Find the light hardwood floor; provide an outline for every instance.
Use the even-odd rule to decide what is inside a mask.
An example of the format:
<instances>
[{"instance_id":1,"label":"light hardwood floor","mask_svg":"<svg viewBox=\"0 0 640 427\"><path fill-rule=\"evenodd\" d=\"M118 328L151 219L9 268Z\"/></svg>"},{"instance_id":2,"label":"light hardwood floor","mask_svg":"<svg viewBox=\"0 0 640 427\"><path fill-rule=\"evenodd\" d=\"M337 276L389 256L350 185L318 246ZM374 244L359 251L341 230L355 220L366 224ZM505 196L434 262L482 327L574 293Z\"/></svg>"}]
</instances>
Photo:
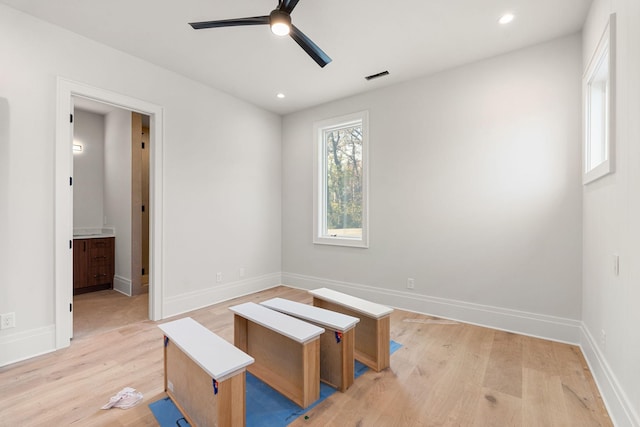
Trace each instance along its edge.
<instances>
[{"instance_id":1,"label":"light hardwood floor","mask_svg":"<svg viewBox=\"0 0 640 427\"><path fill-rule=\"evenodd\" d=\"M113 290L103 290L105 291L92 292L74 296L74 340L83 339L90 336L148 319L148 293L130 297Z\"/></svg>"},{"instance_id":2,"label":"light hardwood floor","mask_svg":"<svg viewBox=\"0 0 640 427\"><path fill-rule=\"evenodd\" d=\"M403 345L391 358L391 367L380 373L370 371L359 377L346 393L337 392L290 425L297 426L612 426L582 354L577 347L397 310L391 316L391 338ZM153 426L157 424L147 405L163 396L162 332L149 320L89 335L73 342L69 348L0 369L0 426ZM312 301L306 292L284 287L278 287L186 314L233 343L233 317L228 306L247 301L259 302L277 296L307 303ZM129 410L99 410L109 398L125 386L131 386L144 394L144 402Z\"/></svg>"}]
</instances>

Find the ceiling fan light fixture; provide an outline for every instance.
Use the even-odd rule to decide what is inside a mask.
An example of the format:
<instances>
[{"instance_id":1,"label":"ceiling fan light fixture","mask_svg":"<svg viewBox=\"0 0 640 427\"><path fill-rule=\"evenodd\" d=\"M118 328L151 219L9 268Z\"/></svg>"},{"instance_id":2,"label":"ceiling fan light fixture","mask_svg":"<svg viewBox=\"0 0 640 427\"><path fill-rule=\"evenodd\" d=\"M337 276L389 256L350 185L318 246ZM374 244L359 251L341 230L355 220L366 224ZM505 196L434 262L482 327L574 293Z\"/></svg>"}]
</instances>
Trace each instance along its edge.
<instances>
[{"instance_id":1,"label":"ceiling fan light fixture","mask_svg":"<svg viewBox=\"0 0 640 427\"><path fill-rule=\"evenodd\" d=\"M258 25L269 25L273 33L280 36L288 35L322 68L332 61L328 55L298 28L292 25L291 13L300 0L279 0L277 9L271 11L269 15L232 19L196 22L188 23L192 28L196 30L225 27L249 26Z\"/></svg>"},{"instance_id":2,"label":"ceiling fan light fixture","mask_svg":"<svg viewBox=\"0 0 640 427\"><path fill-rule=\"evenodd\" d=\"M269 20L271 31L276 35L281 36L285 36L290 33L291 25L291 18L289 14L283 11L277 9L270 12L270 22Z\"/></svg>"}]
</instances>

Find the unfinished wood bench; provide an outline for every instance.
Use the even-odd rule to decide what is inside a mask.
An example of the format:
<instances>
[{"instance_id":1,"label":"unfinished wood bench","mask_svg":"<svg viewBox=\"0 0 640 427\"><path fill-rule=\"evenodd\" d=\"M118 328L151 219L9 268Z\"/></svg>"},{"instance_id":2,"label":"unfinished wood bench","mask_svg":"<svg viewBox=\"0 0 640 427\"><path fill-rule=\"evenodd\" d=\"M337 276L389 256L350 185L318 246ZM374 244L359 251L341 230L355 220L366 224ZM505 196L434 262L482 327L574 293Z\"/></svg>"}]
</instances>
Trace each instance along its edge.
<instances>
[{"instance_id":1,"label":"unfinished wood bench","mask_svg":"<svg viewBox=\"0 0 640 427\"><path fill-rule=\"evenodd\" d=\"M318 307L361 318L355 329L355 359L378 372L388 367L390 363L390 315L394 309L379 304L326 288L319 288L308 292L313 296L313 305Z\"/></svg>"},{"instance_id":2,"label":"unfinished wood bench","mask_svg":"<svg viewBox=\"0 0 640 427\"><path fill-rule=\"evenodd\" d=\"M158 325L165 335L164 346L164 361L165 391L192 426L244 426L246 422L246 395L245 391L246 367L254 362L253 358L212 332L190 317Z\"/></svg>"},{"instance_id":3,"label":"unfinished wood bench","mask_svg":"<svg viewBox=\"0 0 640 427\"><path fill-rule=\"evenodd\" d=\"M255 363L247 368L251 373L303 408L307 407L319 398L320 384L319 360L320 354L320 335L324 332L322 328L251 302L229 307L234 314L234 344L255 358Z\"/></svg>"},{"instance_id":4,"label":"unfinished wood bench","mask_svg":"<svg viewBox=\"0 0 640 427\"><path fill-rule=\"evenodd\" d=\"M338 389L343 392L354 383L354 355L355 327L359 320L359 318L305 304L280 298L274 298L260 303L269 308L315 324L327 330L320 336L320 380Z\"/></svg>"}]
</instances>

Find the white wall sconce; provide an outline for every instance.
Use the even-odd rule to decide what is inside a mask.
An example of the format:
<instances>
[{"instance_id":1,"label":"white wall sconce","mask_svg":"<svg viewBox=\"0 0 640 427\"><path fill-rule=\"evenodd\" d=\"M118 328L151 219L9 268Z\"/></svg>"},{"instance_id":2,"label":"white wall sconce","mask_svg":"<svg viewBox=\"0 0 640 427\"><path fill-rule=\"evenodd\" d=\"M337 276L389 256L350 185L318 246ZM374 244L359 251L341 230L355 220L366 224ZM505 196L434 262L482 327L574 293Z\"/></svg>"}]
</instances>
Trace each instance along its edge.
<instances>
[{"instance_id":1,"label":"white wall sconce","mask_svg":"<svg viewBox=\"0 0 640 427\"><path fill-rule=\"evenodd\" d=\"M77 153L81 153L83 150L83 146L80 144L73 143L73 150L74 154Z\"/></svg>"}]
</instances>

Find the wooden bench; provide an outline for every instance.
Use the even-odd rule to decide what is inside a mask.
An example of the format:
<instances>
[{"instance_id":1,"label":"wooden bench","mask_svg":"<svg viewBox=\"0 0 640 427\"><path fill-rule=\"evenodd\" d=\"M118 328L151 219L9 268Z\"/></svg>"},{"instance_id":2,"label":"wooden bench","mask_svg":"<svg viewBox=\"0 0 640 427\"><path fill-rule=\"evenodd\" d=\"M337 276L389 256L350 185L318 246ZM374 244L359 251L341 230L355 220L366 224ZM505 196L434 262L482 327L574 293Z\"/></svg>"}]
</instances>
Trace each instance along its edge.
<instances>
[{"instance_id":1,"label":"wooden bench","mask_svg":"<svg viewBox=\"0 0 640 427\"><path fill-rule=\"evenodd\" d=\"M355 327L359 320L355 317L317 307L280 298L274 298L260 303L269 308L315 324L327 330L320 338L320 380L338 389L343 392L354 383L354 355Z\"/></svg>"},{"instance_id":2,"label":"wooden bench","mask_svg":"<svg viewBox=\"0 0 640 427\"><path fill-rule=\"evenodd\" d=\"M355 358L372 369L378 372L388 367L390 363L390 314L394 311L391 308L333 290L325 288L319 288L308 292L313 296L313 305L318 307L361 318L355 329Z\"/></svg>"},{"instance_id":3,"label":"wooden bench","mask_svg":"<svg viewBox=\"0 0 640 427\"><path fill-rule=\"evenodd\" d=\"M324 329L257 304L251 302L229 307L234 314L234 341L235 345L255 358L255 363L247 368L251 373L303 408L307 407L318 399L320 390L319 352L320 348L319 341Z\"/></svg>"},{"instance_id":4,"label":"wooden bench","mask_svg":"<svg viewBox=\"0 0 640 427\"><path fill-rule=\"evenodd\" d=\"M244 426L246 422L245 370L247 366L253 363L254 359L192 319L188 317L159 325L165 335L164 348L164 361L165 391L192 426Z\"/></svg>"}]
</instances>

